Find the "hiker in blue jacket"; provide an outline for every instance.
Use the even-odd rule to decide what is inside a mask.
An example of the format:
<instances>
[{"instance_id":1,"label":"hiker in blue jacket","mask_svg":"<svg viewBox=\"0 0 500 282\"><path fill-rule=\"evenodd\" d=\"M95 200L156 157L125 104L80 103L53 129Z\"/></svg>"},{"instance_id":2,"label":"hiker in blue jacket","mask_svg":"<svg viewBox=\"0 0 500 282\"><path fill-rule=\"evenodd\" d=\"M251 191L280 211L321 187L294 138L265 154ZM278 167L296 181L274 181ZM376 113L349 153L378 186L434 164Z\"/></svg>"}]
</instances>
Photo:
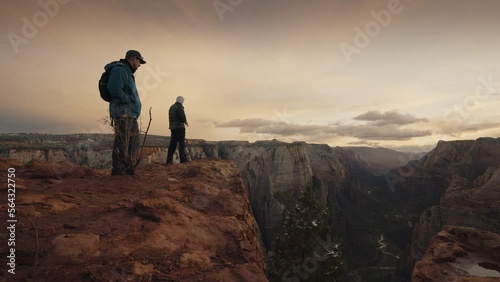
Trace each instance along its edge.
<instances>
[{"instance_id":1,"label":"hiker in blue jacket","mask_svg":"<svg viewBox=\"0 0 500 282\"><path fill-rule=\"evenodd\" d=\"M105 69L111 68L109 79L107 86L111 96L111 100L109 106L110 115L115 133L112 155L112 175L134 175L136 153L139 147L139 132L137 119L139 118L141 110L141 103L138 92L136 87L134 73L141 65L146 63L140 53L135 50L130 50L126 52L125 59L121 59L118 63L105 65Z\"/></svg>"}]
</instances>

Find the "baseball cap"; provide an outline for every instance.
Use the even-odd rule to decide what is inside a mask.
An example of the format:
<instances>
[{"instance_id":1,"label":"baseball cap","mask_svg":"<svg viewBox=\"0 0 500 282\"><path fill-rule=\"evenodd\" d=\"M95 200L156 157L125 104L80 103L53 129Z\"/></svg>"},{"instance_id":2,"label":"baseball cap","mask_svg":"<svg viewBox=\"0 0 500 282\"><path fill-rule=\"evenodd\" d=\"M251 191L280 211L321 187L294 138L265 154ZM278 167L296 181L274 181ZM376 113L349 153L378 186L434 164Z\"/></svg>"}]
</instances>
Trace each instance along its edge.
<instances>
[{"instance_id":1,"label":"baseball cap","mask_svg":"<svg viewBox=\"0 0 500 282\"><path fill-rule=\"evenodd\" d=\"M142 64L146 64L146 62L142 56L139 51L134 50L130 50L126 52L126 54L125 58L135 57L135 58L139 59L140 63Z\"/></svg>"}]
</instances>

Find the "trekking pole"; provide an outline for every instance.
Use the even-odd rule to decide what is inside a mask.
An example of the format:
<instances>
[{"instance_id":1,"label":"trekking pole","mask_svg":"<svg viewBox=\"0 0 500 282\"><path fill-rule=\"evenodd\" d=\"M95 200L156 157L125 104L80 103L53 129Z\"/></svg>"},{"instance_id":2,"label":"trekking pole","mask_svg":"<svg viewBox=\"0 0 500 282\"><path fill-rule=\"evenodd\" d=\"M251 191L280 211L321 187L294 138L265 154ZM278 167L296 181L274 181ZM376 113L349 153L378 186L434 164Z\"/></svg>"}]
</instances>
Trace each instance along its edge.
<instances>
[{"instance_id":1,"label":"trekking pole","mask_svg":"<svg viewBox=\"0 0 500 282\"><path fill-rule=\"evenodd\" d=\"M145 144L147 136L150 126L152 119L152 115L151 113L152 107L150 107L149 112L149 118L150 116L149 122L147 128L145 132L145 134L142 147L140 152L139 157L137 160L135 166L134 164L134 169L139 164L142 158L143 152L143 151Z\"/></svg>"}]
</instances>

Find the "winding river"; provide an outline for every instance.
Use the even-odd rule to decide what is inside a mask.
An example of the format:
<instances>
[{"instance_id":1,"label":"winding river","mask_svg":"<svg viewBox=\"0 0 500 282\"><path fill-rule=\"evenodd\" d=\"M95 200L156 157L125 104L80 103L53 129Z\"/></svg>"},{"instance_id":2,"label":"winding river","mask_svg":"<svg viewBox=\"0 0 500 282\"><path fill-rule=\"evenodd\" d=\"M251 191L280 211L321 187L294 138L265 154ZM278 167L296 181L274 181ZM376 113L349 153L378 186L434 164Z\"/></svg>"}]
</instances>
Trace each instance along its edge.
<instances>
[{"instance_id":1,"label":"winding river","mask_svg":"<svg viewBox=\"0 0 500 282\"><path fill-rule=\"evenodd\" d=\"M380 237L379 241L378 239L379 247L378 249L384 254L393 256L397 259L399 259L399 256L389 252L385 251L385 249L387 246L384 242L384 235L382 234L381 233Z\"/></svg>"}]
</instances>

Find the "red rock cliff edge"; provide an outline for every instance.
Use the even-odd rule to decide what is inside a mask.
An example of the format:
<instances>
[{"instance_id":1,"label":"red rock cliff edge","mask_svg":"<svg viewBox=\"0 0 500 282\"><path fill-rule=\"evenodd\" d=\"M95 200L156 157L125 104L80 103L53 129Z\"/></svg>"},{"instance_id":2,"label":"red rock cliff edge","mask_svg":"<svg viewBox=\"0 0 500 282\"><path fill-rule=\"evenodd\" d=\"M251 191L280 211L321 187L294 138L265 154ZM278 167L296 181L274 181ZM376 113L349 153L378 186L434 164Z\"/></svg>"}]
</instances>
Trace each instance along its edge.
<instances>
[{"instance_id":1,"label":"red rock cliff edge","mask_svg":"<svg viewBox=\"0 0 500 282\"><path fill-rule=\"evenodd\" d=\"M414 269L411 282L451 281L458 282L489 282L500 281L500 235L490 232L467 227L450 226L446 226L440 232L431 239L426 253L422 259L416 263Z\"/></svg>"},{"instance_id":2,"label":"red rock cliff edge","mask_svg":"<svg viewBox=\"0 0 500 282\"><path fill-rule=\"evenodd\" d=\"M33 161L27 165L11 160L0 159L1 182L7 184L7 168L15 168L16 187L15 274L7 273L6 258L10 251L5 239L11 236L4 227L0 232L3 242L0 248L2 270L0 274L0 280L5 281L14 278L22 281L267 281L258 233L241 176L235 165L229 162L201 160L166 167L159 164L140 166L135 176L109 176L109 171L96 171L65 163L58 164ZM0 206L2 226L7 220L7 185L2 185Z\"/></svg>"}]
</instances>

